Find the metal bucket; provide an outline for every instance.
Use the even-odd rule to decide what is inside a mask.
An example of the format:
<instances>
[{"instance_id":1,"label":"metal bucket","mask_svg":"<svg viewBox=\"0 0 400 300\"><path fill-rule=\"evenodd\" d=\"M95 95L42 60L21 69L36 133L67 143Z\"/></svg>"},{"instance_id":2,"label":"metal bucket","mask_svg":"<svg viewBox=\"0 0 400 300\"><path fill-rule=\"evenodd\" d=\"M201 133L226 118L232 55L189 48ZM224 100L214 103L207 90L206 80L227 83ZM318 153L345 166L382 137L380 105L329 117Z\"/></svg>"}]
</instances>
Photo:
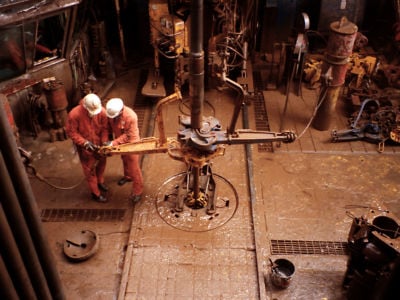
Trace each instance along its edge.
<instances>
[{"instance_id":1,"label":"metal bucket","mask_svg":"<svg viewBox=\"0 0 400 300\"><path fill-rule=\"evenodd\" d=\"M289 285L293 275L295 271L295 267L293 263L286 259L278 259L273 262L271 261L272 266L271 267L271 278L272 282L276 287L281 288L287 288Z\"/></svg>"},{"instance_id":2,"label":"metal bucket","mask_svg":"<svg viewBox=\"0 0 400 300\"><path fill-rule=\"evenodd\" d=\"M390 217L381 215L383 216L378 216L373 219L372 223L375 227L376 225L376 230L380 233L384 234L389 237L389 238L394 239L398 238L400 235L400 224L398 224L396 220Z\"/></svg>"}]
</instances>

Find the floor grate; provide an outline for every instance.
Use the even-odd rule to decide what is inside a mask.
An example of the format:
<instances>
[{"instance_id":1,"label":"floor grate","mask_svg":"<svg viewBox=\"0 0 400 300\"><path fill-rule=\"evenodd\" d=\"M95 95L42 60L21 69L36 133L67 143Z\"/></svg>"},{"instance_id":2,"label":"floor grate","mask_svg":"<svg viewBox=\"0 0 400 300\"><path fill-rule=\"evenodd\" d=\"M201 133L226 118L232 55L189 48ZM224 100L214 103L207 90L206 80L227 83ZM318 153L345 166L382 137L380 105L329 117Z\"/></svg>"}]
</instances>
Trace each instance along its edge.
<instances>
[{"instance_id":1,"label":"floor grate","mask_svg":"<svg viewBox=\"0 0 400 300\"><path fill-rule=\"evenodd\" d=\"M41 220L44 222L64 222L81 221L85 222L89 221L94 222L102 222L119 221L123 221L125 215L126 209L43 209L41 213Z\"/></svg>"},{"instance_id":2,"label":"floor grate","mask_svg":"<svg viewBox=\"0 0 400 300\"><path fill-rule=\"evenodd\" d=\"M256 126L256 130L265 131L270 131L270 128L267 113L264 97L262 91L264 88L261 78L260 72L253 72L254 85L256 90L253 103L254 104L255 118ZM259 152L273 152L272 142L268 143L261 143L257 145Z\"/></svg>"},{"instance_id":3,"label":"floor grate","mask_svg":"<svg viewBox=\"0 0 400 300\"><path fill-rule=\"evenodd\" d=\"M313 241L291 240L271 240L271 255L294 254L311 254L334 255L347 255L347 242L321 241Z\"/></svg>"}]
</instances>

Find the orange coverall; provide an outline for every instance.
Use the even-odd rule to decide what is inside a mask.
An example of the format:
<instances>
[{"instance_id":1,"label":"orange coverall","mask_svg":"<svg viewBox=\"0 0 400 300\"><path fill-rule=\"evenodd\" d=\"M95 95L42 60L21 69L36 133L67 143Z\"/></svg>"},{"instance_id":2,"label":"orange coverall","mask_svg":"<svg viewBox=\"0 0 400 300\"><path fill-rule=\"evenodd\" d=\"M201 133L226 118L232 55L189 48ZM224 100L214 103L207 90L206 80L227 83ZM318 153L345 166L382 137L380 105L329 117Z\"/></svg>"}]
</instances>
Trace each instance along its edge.
<instances>
[{"instance_id":1,"label":"orange coverall","mask_svg":"<svg viewBox=\"0 0 400 300\"><path fill-rule=\"evenodd\" d=\"M140 141L140 135L138 127L138 121L137 114L130 108L125 105L120 115L114 118L109 118L109 124L113 134L114 134L114 140L112 141L112 145L118 145L133 142ZM132 195L141 195L143 191L143 179L141 170L139 164L139 155L135 154L126 154L120 156L123 162L124 176L132 180L133 182Z\"/></svg>"},{"instance_id":2,"label":"orange coverall","mask_svg":"<svg viewBox=\"0 0 400 300\"><path fill-rule=\"evenodd\" d=\"M76 146L82 167L91 192L99 197L100 193L98 186L99 183L104 183L104 173L106 165L106 157L94 153L84 148L84 142L89 141L98 146L100 146L108 140L108 123L106 113L104 107L100 113L90 118L88 111L84 107L81 100L81 103L75 107L69 112L66 127L66 132Z\"/></svg>"}]
</instances>

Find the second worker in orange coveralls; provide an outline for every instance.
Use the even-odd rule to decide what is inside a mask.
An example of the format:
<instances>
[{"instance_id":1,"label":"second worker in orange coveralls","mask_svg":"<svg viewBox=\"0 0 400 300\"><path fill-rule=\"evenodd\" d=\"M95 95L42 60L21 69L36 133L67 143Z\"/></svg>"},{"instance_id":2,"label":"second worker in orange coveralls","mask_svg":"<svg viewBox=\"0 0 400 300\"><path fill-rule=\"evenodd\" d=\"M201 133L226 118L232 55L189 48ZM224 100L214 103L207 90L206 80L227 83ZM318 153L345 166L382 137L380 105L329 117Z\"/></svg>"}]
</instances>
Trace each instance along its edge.
<instances>
[{"instance_id":1,"label":"second worker in orange coveralls","mask_svg":"<svg viewBox=\"0 0 400 300\"><path fill-rule=\"evenodd\" d=\"M108 122L114 136L112 141L108 142L107 146L112 146L139 141L140 137L138 126L138 121L137 114L130 108L124 105L123 100L119 98L111 98L106 105L106 113L108 118ZM141 170L139 164L139 155L135 154L125 154L121 156L123 162L124 176L119 180L118 184L121 185L133 181L132 193L129 198L135 203L140 200L143 189L143 179Z\"/></svg>"}]
</instances>

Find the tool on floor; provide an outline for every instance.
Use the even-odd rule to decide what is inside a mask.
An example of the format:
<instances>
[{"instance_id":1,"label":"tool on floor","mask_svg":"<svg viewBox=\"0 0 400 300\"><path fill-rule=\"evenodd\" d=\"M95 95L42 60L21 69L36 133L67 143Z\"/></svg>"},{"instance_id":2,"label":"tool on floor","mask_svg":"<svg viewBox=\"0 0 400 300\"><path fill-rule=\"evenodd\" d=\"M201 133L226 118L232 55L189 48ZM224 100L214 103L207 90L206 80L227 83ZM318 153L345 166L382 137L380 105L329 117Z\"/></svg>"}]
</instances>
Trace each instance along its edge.
<instances>
[{"instance_id":1,"label":"tool on floor","mask_svg":"<svg viewBox=\"0 0 400 300\"><path fill-rule=\"evenodd\" d=\"M382 105L381 102L375 99L367 99L362 102L359 112L355 116L350 118L351 122L350 129L340 130L334 130L331 132L332 142L345 142L363 140L378 144L378 152L383 152L385 143L386 141L390 140L397 143L400 143L400 112L399 108L391 105Z\"/></svg>"}]
</instances>

